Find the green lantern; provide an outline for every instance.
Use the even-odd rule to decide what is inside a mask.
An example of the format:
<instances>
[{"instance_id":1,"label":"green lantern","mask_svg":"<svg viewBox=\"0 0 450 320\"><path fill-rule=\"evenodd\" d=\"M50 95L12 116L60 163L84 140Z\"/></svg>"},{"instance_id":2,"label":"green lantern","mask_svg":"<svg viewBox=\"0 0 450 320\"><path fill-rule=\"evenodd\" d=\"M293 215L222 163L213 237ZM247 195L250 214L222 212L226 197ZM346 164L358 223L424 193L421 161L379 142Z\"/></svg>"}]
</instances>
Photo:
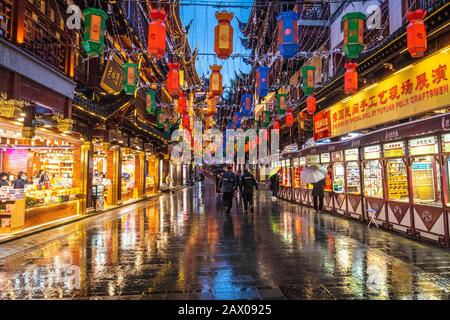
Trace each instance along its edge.
<instances>
[{"instance_id":1,"label":"green lantern","mask_svg":"<svg viewBox=\"0 0 450 320\"><path fill-rule=\"evenodd\" d=\"M262 111L262 126L263 128L267 128L269 126L270 122L270 111L266 110L267 111Z\"/></svg>"},{"instance_id":2,"label":"green lantern","mask_svg":"<svg viewBox=\"0 0 450 320\"><path fill-rule=\"evenodd\" d=\"M127 95L135 95L135 94L137 87L139 77L138 74L138 65L134 63L127 63L123 65L123 89Z\"/></svg>"},{"instance_id":3,"label":"green lantern","mask_svg":"<svg viewBox=\"0 0 450 320\"><path fill-rule=\"evenodd\" d=\"M98 57L104 48L104 34L106 26L106 21L108 17L107 13L101 9L95 8L89 8L82 11L85 18L85 24L82 45L88 56L94 57Z\"/></svg>"},{"instance_id":4,"label":"green lantern","mask_svg":"<svg viewBox=\"0 0 450 320\"><path fill-rule=\"evenodd\" d=\"M344 52L347 58L354 59L358 58L364 47L364 24L366 17L363 13L359 12L351 12L344 15L341 23L342 29L344 33L344 38L343 42L344 46Z\"/></svg>"},{"instance_id":5,"label":"green lantern","mask_svg":"<svg viewBox=\"0 0 450 320\"><path fill-rule=\"evenodd\" d=\"M284 93L280 94L277 94L276 96L277 102L277 106L278 114L280 115L284 115L286 111L287 105L287 100L288 94Z\"/></svg>"},{"instance_id":6,"label":"green lantern","mask_svg":"<svg viewBox=\"0 0 450 320\"><path fill-rule=\"evenodd\" d=\"M164 127L164 112L163 114L162 110L158 109L157 111L156 109L156 122L157 126L159 129L163 129Z\"/></svg>"},{"instance_id":7,"label":"green lantern","mask_svg":"<svg viewBox=\"0 0 450 320\"><path fill-rule=\"evenodd\" d=\"M148 90L146 94L146 110L148 114L152 114L155 113L156 109L156 91L154 90Z\"/></svg>"},{"instance_id":8,"label":"green lantern","mask_svg":"<svg viewBox=\"0 0 450 320\"><path fill-rule=\"evenodd\" d=\"M304 66L301 68L302 74L302 89L304 93L305 96L309 96L313 94L315 89L315 72L316 68L315 66L311 66L307 65L309 66Z\"/></svg>"},{"instance_id":9,"label":"green lantern","mask_svg":"<svg viewBox=\"0 0 450 320\"><path fill-rule=\"evenodd\" d=\"M171 126L171 123L169 119L166 119L164 122L164 132L167 136L170 132Z\"/></svg>"}]
</instances>

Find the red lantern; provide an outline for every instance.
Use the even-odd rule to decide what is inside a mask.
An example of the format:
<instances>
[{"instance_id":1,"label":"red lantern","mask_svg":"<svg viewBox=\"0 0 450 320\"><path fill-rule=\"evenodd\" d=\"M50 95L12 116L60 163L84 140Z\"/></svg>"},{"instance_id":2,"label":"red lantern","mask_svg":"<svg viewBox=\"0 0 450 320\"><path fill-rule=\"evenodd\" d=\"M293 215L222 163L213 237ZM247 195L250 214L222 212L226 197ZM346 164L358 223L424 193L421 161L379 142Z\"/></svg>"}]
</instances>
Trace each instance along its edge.
<instances>
[{"instance_id":1,"label":"red lantern","mask_svg":"<svg viewBox=\"0 0 450 320\"><path fill-rule=\"evenodd\" d=\"M178 98L178 112L181 113L186 113L187 111L187 99L186 92L182 91L180 91Z\"/></svg>"},{"instance_id":2,"label":"red lantern","mask_svg":"<svg viewBox=\"0 0 450 320\"><path fill-rule=\"evenodd\" d=\"M288 109L286 115L286 124L289 128L290 127L292 126L294 122L294 118L293 114L292 109Z\"/></svg>"},{"instance_id":3,"label":"red lantern","mask_svg":"<svg viewBox=\"0 0 450 320\"><path fill-rule=\"evenodd\" d=\"M276 130L280 130L280 124L278 120L274 120L273 129Z\"/></svg>"},{"instance_id":4,"label":"red lantern","mask_svg":"<svg viewBox=\"0 0 450 320\"><path fill-rule=\"evenodd\" d=\"M316 109L316 99L314 95L307 97L306 101L307 109L308 114L313 115L315 113Z\"/></svg>"},{"instance_id":5,"label":"red lantern","mask_svg":"<svg viewBox=\"0 0 450 320\"><path fill-rule=\"evenodd\" d=\"M152 9L150 12L151 23L149 24L148 35L148 52L150 56L156 58L161 59L164 54L166 50L166 26L164 20L165 20L166 14L164 10L160 10Z\"/></svg>"},{"instance_id":6,"label":"red lantern","mask_svg":"<svg viewBox=\"0 0 450 320\"><path fill-rule=\"evenodd\" d=\"M426 11L419 9L415 11L410 11L407 13L407 17L410 22L407 28L407 44L408 50L413 58L423 57L427 49L427 34L426 27L423 21L426 15Z\"/></svg>"},{"instance_id":7,"label":"red lantern","mask_svg":"<svg viewBox=\"0 0 450 320\"><path fill-rule=\"evenodd\" d=\"M352 62L350 62L345 65L346 71L344 77L344 92L346 95L350 95L356 93L358 90L358 73L356 69L357 68L357 64Z\"/></svg>"},{"instance_id":8,"label":"red lantern","mask_svg":"<svg viewBox=\"0 0 450 320\"><path fill-rule=\"evenodd\" d=\"M214 65L209 67L212 71L210 78L209 89L210 96L221 96L223 92L222 80L222 76L220 72L222 68L222 66L216 65Z\"/></svg>"},{"instance_id":9,"label":"red lantern","mask_svg":"<svg viewBox=\"0 0 450 320\"><path fill-rule=\"evenodd\" d=\"M182 125L184 129L188 129L190 126L190 122L189 115L187 113L183 113L182 118Z\"/></svg>"},{"instance_id":10,"label":"red lantern","mask_svg":"<svg viewBox=\"0 0 450 320\"><path fill-rule=\"evenodd\" d=\"M233 51L233 29L230 23L234 16L234 14L226 11L216 12L216 18L218 19L219 23L215 28L214 50L217 55L219 59L226 59L230 56Z\"/></svg>"},{"instance_id":11,"label":"red lantern","mask_svg":"<svg viewBox=\"0 0 450 320\"><path fill-rule=\"evenodd\" d=\"M180 83L179 78L180 80L179 73L179 69L180 65L177 63L169 63L168 65L169 69L167 79L167 88L168 92L171 96L175 96L178 95L180 88Z\"/></svg>"}]
</instances>

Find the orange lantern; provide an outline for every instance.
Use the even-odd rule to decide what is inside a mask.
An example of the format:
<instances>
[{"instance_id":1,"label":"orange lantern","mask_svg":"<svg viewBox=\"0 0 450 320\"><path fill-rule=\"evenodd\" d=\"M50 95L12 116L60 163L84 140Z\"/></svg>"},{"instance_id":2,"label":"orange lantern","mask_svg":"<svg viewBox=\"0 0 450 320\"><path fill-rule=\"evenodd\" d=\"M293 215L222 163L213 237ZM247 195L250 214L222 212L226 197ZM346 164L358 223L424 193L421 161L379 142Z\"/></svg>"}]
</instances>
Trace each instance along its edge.
<instances>
[{"instance_id":1,"label":"orange lantern","mask_svg":"<svg viewBox=\"0 0 450 320\"><path fill-rule=\"evenodd\" d=\"M210 96L218 96L222 95L223 91L222 80L222 76L220 72L222 68L222 66L216 65L214 65L209 67L212 71L210 78L209 89Z\"/></svg>"},{"instance_id":2,"label":"orange lantern","mask_svg":"<svg viewBox=\"0 0 450 320\"><path fill-rule=\"evenodd\" d=\"M212 97L211 96L208 100L208 114L211 115L215 114L217 111L217 105L216 107L217 102L216 98Z\"/></svg>"},{"instance_id":3,"label":"orange lantern","mask_svg":"<svg viewBox=\"0 0 450 320\"><path fill-rule=\"evenodd\" d=\"M211 116L207 116L205 120L205 123L206 129L209 129L213 127L213 117Z\"/></svg>"},{"instance_id":4,"label":"orange lantern","mask_svg":"<svg viewBox=\"0 0 450 320\"><path fill-rule=\"evenodd\" d=\"M313 115L315 113L316 109L316 99L314 95L310 95L312 96L307 97L306 101L307 109L308 114Z\"/></svg>"},{"instance_id":5,"label":"orange lantern","mask_svg":"<svg viewBox=\"0 0 450 320\"><path fill-rule=\"evenodd\" d=\"M426 27L423 21L426 15L426 11L419 9L415 11L410 11L407 13L407 17L410 22L407 28L407 44L408 50L413 58L423 57L427 49L427 34Z\"/></svg>"},{"instance_id":6,"label":"orange lantern","mask_svg":"<svg viewBox=\"0 0 450 320\"><path fill-rule=\"evenodd\" d=\"M167 13L163 10L159 10L153 9L150 12L151 23L149 24L148 33L148 52L150 56L156 58L161 59L164 54L166 50L166 26L164 21Z\"/></svg>"},{"instance_id":7,"label":"orange lantern","mask_svg":"<svg viewBox=\"0 0 450 320\"><path fill-rule=\"evenodd\" d=\"M226 11L216 12L216 17L219 23L215 28L214 50L217 55L219 59L226 59L230 56L233 51L233 29L230 23L234 16L234 14Z\"/></svg>"},{"instance_id":8,"label":"orange lantern","mask_svg":"<svg viewBox=\"0 0 450 320\"><path fill-rule=\"evenodd\" d=\"M294 122L294 118L292 109L288 109L286 115L286 124L289 128L290 127L292 126Z\"/></svg>"},{"instance_id":9,"label":"orange lantern","mask_svg":"<svg viewBox=\"0 0 450 320\"><path fill-rule=\"evenodd\" d=\"M182 91L179 92L178 101L178 112L181 113L186 113L187 111L187 99L186 92Z\"/></svg>"},{"instance_id":10,"label":"orange lantern","mask_svg":"<svg viewBox=\"0 0 450 320\"><path fill-rule=\"evenodd\" d=\"M167 79L167 88L168 92L171 96L175 96L178 95L180 89L179 76L179 69L180 65L177 63L169 63L168 65L169 69Z\"/></svg>"},{"instance_id":11,"label":"orange lantern","mask_svg":"<svg viewBox=\"0 0 450 320\"><path fill-rule=\"evenodd\" d=\"M344 75L344 92L346 95L350 95L356 93L358 90L358 73L356 69L357 68L357 64L352 62L350 62L345 65L346 71Z\"/></svg>"}]
</instances>

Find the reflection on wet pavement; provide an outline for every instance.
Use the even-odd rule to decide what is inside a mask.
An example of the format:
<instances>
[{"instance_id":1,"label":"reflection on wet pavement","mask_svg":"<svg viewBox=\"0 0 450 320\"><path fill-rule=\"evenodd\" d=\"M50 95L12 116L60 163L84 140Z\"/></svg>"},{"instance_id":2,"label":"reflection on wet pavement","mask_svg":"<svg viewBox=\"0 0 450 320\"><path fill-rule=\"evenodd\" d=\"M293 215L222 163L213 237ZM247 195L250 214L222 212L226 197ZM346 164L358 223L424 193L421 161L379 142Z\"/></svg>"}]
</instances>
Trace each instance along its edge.
<instances>
[{"instance_id":1,"label":"reflection on wet pavement","mask_svg":"<svg viewBox=\"0 0 450 320\"><path fill-rule=\"evenodd\" d=\"M325 214L317 215L308 208L282 201L271 202L270 194L263 191L258 193L255 214L245 215L234 210L231 219L227 218L218 204L211 185L207 184L200 187L190 188L171 195L165 195L127 210L121 209L40 234L25 242L21 253L17 253L18 242L0 245L0 252L11 252L16 254L0 258L0 299L38 298L207 299L450 299L450 252L375 229L368 230L366 225Z\"/></svg>"}]
</instances>

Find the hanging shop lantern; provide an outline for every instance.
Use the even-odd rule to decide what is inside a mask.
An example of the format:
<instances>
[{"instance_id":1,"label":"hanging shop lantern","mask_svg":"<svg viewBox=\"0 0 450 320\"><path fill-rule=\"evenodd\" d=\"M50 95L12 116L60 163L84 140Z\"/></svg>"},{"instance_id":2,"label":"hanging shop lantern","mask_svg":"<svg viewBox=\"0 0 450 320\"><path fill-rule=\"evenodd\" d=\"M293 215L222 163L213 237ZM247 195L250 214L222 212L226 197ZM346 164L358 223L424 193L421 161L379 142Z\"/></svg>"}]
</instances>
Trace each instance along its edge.
<instances>
[{"instance_id":1,"label":"hanging shop lantern","mask_svg":"<svg viewBox=\"0 0 450 320\"><path fill-rule=\"evenodd\" d=\"M180 90L179 73L179 69L180 65L177 63L169 63L168 66L169 69L167 77L167 89L168 93L172 96L177 96Z\"/></svg>"},{"instance_id":2,"label":"hanging shop lantern","mask_svg":"<svg viewBox=\"0 0 450 320\"><path fill-rule=\"evenodd\" d=\"M158 128L163 129L164 127L165 116L162 110L158 109L156 111L156 123Z\"/></svg>"},{"instance_id":3,"label":"hanging shop lantern","mask_svg":"<svg viewBox=\"0 0 450 320\"><path fill-rule=\"evenodd\" d=\"M286 111L287 105L287 98L288 94L282 93L283 94L278 94L276 95L277 101L277 106L278 114L280 115L284 115Z\"/></svg>"},{"instance_id":4,"label":"hanging shop lantern","mask_svg":"<svg viewBox=\"0 0 450 320\"><path fill-rule=\"evenodd\" d=\"M226 128L229 129L233 129L234 125L233 121L231 120L229 121L228 122ZM225 138L224 141L225 143Z\"/></svg>"},{"instance_id":5,"label":"hanging shop lantern","mask_svg":"<svg viewBox=\"0 0 450 320\"><path fill-rule=\"evenodd\" d=\"M235 128L240 128L241 124L241 120L242 116L241 112L234 112L233 115L233 124Z\"/></svg>"},{"instance_id":6,"label":"hanging shop lantern","mask_svg":"<svg viewBox=\"0 0 450 320\"><path fill-rule=\"evenodd\" d=\"M217 99L213 97L210 97L208 100L208 114L211 115L215 114L217 111Z\"/></svg>"},{"instance_id":7,"label":"hanging shop lantern","mask_svg":"<svg viewBox=\"0 0 450 320\"><path fill-rule=\"evenodd\" d=\"M294 118L292 109L288 109L286 115L286 124L288 127L292 127L292 126L294 122Z\"/></svg>"},{"instance_id":8,"label":"hanging shop lantern","mask_svg":"<svg viewBox=\"0 0 450 320\"><path fill-rule=\"evenodd\" d=\"M169 119L166 119L164 122L164 132L165 134L169 134L171 129L171 123Z\"/></svg>"},{"instance_id":9,"label":"hanging shop lantern","mask_svg":"<svg viewBox=\"0 0 450 320\"><path fill-rule=\"evenodd\" d=\"M104 34L106 27L106 21L108 17L107 13L101 9L95 8L89 8L82 11L85 19L85 25L82 44L83 47L88 56L94 57L98 57L104 48Z\"/></svg>"},{"instance_id":10,"label":"hanging shop lantern","mask_svg":"<svg viewBox=\"0 0 450 320\"><path fill-rule=\"evenodd\" d=\"M410 53L411 57L416 58L423 57L427 49L427 34L426 27L423 21L426 15L426 11L419 9L415 11L410 11L407 13L407 17L410 22L407 28L407 46Z\"/></svg>"},{"instance_id":11,"label":"hanging shop lantern","mask_svg":"<svg viewBox=\"0 0 450 320\"><path fill-rule=\"evenodd\" d=\"M222 79L222 75L220 72L222 68L222 66L216 65L214 65L209 67L212 71L210 78L209 89L210 96L221 96L223 92Z\"/></svg>"},{"instance_id":12,"label":"hanging shop lantern","mask_svg":"<svg viewBox=\"0 0 450 320\"><path fill-rule=\"evenodd\" d=\"M307 110L308 114L313 115L315 113L316 109L316 99L314 95L310 95L312 96L307 97L306 102Z\"/></svg>"},{"instance_id":13,"label":"hanging shop lantern","mask_svg":"<svg viewBox=\"0 0 450 320\"><path fill-rule=\"evenodd\" d=\"M166 27L165 23L166 13L164 10L160 10L152 9L150 12L151 21L149 25L148 32L148 52L150 56L154 58L161 59L166 51Z\"/></svg>"},{"instance_id":14,"label":"hanging shop lantern","mask_svg":"<svg viewBox=\"0 0 450 320\"><path fill-rule=\"evenodd\" d=\"M344 92L346 95L350 95L356 93L358 90L358 73L356 69L358 64L351 62L345 64L346 71L344 75Z\"/></svg>"},{"instance_id":15,"label":"hanging shop lantern","mask_svg":"<svg viewBox=\"0 0 450 320\"><path fill-rule=\"evenodd\" d=\"M156 91L154 90L148 90L146 94L146 110L148 114L152 114L155 113L157 104L156 101Z\"/></svg>"},{"instance_id":16,"label":"hanging shop lantern","mask_svg":"<svg viewBox=\"0 0 450 320\"><path fill-rule=\"evenodd\" d=\"M216 17L219 23L215 28L214 50L219 59L227 59L232 54L233 50L233 29L230 23L234 16L234 14L226 11L216 12Z\"/></svg>"},{"instance_id":17,"label":"hanging shop lantern","mask_svg":"<svg viewBox=\"0 0 450 320\"><path fill-rule=\"evenodd\" d=\"M299 49L298 38L298 28L297 21L301 18L296 12L292 11L286 11L281 13L277 16L278 38L278 48L281 54L285 58L290 58L294 57Z\"/></svg>"},{"instance_id":18,"label":"hanging shop lantern","mask_svg":"<svg viewBox=\"0 0 450 320\"><path fill-rule=\"evenodd\" d=\"M180 91L178 97L178 107L177 109L178 113L187 113L187 97L186 92L182 91Z\"/></svg>"},{"instance_id":19,"label":"hanging shop lantern","mask_svg":"<svg viewBox=\"0 0 450 320\"><path fill-rule=\"evenodd\" d=\"M304 93L305 96L309 96L313 94L315 87L315 72L316 68L315 66L311 66L307 65L309 66L304 66L301 68L302 74L302 89Z\"/></svg>"},{"instance_id":20,"label":"hanging shop lantern","mask_svg":"<svg viewBox=\"0 0 450 320\"><path fill-rule=\"evenodd\" d=\"M270 122L270 111L266 110L264 111L262 111L262 126L263 128L267 128L269 126Z\"/></svg>"},{"instance_id":21,"label":"hanging shop lantern","mask_svg":"<svg viewBox=\"0 0 450 320\"><path fill-rule=\"evenodd\" d=\"M268 94L269 90L269 74L270 68L266 66L261 66L256 69L256 88L260 97L264 97Z\"/></svg>"},{"instance_id":22,"label":"hanging shop lantern","mask_svg":"<svg viewBox=\"0 0 450 320\"><path fill-rule=\"evenodd\" d=\"M278 120L274 120L273 127L274 130L280 130L280 124Z\"/></svg>"},{"instance_id":23,"label":"hanging shop lantern","mask_svg":"<svg viewBox=\"0 0 450 320\"><path fill-rule=\"evenodd\" d=\"M344 34L344 51L345 55L349 58L354 59L358 58L364 47L364 24L366 17L363 13L359 12L351 12L344 15L341 23Z\"/></svg>"},{"instance_id":24,"label":"hanging shop lantern","mask_svg":"<svg viewBox=\"0 0 450 320\"><path fill-rule=\"evenodd\" d=\"M247 117L251 114L253 106L252 105L252 94L245 93L247 94L243 94L241 98L241 111L244 116Z\"/></svg>"},{"instance_id":25,"label":"hanging shop lantern","mask_svg":"<svg viewBox=\"0 0 450 320\"><path fill-rule=\"evenodd\" d=\"M184 129L188 129L190 126L190 122L189 115L187 113L183 113L182 116L182 125Z\"/></svg>"},{"instance_id":26,"label":"hanging shop lantern","mask_svg":"<svg viewBox=\"0 0 450 320\"><path fill-rule=\"evenodd\" d=\"M127 63L123 65L123 89L127 95L135 95L135 94L137 87L139 77L138 72L138 65L134 63Z\"/></svg>"}]
</instances>

